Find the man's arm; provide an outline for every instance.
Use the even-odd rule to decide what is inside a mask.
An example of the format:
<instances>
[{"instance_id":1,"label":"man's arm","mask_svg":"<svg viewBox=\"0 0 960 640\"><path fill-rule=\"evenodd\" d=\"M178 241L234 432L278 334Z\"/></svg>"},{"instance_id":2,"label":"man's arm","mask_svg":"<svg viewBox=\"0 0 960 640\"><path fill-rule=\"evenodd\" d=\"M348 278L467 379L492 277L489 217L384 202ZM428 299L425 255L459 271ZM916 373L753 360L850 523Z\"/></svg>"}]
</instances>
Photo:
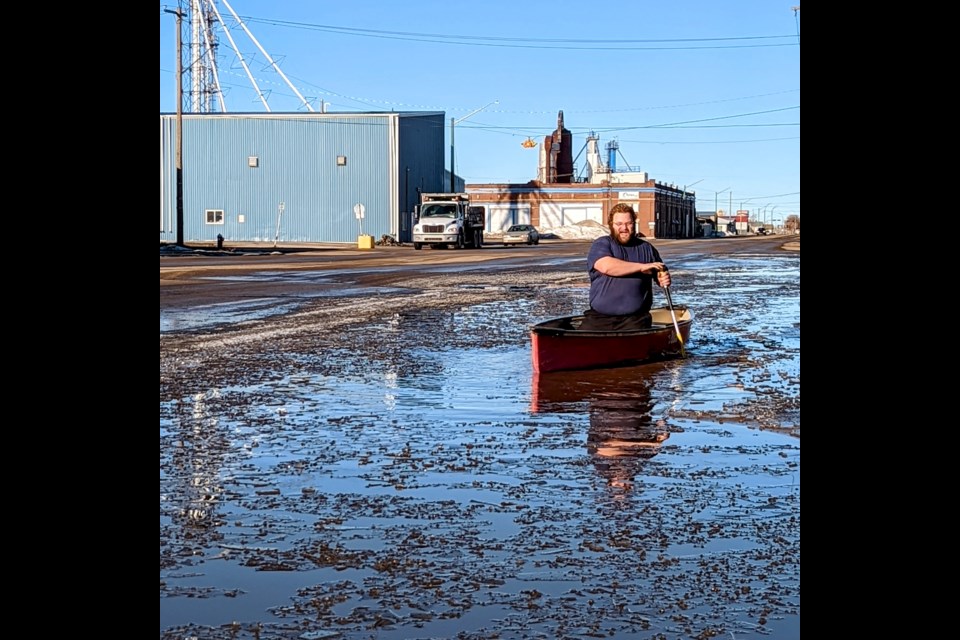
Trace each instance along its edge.
<instances>
[{"instance_id":1,"label":"man's arm","mask_svg":"<svg viewBox=\"0 0 960 640\"><path fill-rule=\"evenodd\" d=\"M610 256L605 256L597 260L594 264L594 269L605 275L613 277L620 277L643 273L653 274L666 268L662 262L640 263L626 261Z\"/></svg>"}]
</instances>

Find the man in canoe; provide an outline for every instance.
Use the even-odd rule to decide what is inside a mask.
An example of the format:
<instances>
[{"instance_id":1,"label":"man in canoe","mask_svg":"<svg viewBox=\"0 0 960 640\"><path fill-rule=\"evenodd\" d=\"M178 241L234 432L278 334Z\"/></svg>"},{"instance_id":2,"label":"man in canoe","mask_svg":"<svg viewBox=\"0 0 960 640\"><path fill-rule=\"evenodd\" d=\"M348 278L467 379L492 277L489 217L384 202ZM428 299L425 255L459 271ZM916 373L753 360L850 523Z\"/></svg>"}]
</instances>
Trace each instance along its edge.
<instances>
[{"instance_id":1,"label":"man in canoe","mask_svg":"<svg viewBox=\"0 0 960 640\"><path fill-rule=\"evenodd\" d=\"M649 328L652 322L650 312L653 303L652 283L655 277L660 287L665 288L671 285L670 275L656 248L636 233L636 213L629 204L619 203L610 209L608 216L609 235L598 238L592 243L587 259L590 282L589 309L584 312L584 318L580 328L595 331L621 331Z\"/></svg>"}]
</instances>

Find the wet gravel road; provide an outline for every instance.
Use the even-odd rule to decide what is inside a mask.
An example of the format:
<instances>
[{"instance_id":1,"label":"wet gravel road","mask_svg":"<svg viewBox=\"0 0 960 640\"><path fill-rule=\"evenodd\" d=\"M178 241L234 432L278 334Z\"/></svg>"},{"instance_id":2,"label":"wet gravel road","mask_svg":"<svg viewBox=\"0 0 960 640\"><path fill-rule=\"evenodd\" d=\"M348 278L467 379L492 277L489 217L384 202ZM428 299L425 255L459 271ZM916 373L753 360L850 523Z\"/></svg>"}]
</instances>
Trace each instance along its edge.
<instances>
[{"instance_id":1,"label":"wet gravel road","mask_svg":"<svg viewBox=\"0 0 960 640\"><path fill-rule=\"evenodd\" d=\"M690 307L695 317L686 358L616 369L533 376L530 365L528 324L586 308L585 242L559 241L526 248L415 252L411 247L379 247L372 251L325 248L300 253L163 254L160 260L160 638L178 638L623 638L800 638L800 247L767 237L655 242L671 269L673 301Z\"/></svg>"}]
</instances>

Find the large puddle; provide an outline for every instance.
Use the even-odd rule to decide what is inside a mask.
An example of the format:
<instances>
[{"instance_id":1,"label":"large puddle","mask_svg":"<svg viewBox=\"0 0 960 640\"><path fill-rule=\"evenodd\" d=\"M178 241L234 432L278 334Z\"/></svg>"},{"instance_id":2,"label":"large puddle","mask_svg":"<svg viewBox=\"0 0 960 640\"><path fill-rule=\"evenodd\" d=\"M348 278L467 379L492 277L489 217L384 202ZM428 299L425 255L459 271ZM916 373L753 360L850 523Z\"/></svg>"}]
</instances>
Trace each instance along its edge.
<instances>
[{"instance_id":1,"label":"large puddle","mask_svg":"<svg viewBox=\"0 0 960 640\"><path fill-rule=\"evenodd\" d=\"M532 375L528 324L586 308L583 276L551 264L527 273L458 275L437 272L363 296L349 289L279 309L270 301L210 307L161 316L160 493L160 638L617 638L800 637L800 254L694 258L672 262L673 302L691 307L695 318L686 358L619 369Z\"/></svg>"}]
</instances>

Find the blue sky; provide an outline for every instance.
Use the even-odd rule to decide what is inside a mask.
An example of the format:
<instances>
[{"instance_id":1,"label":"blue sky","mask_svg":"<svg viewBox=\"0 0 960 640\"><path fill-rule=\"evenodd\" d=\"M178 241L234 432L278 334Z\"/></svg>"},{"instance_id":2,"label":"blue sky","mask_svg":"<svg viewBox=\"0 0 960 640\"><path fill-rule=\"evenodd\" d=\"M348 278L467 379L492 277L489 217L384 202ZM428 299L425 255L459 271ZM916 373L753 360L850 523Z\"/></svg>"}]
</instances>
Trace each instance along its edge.
<instances>
[{"instance_id":1,"label":"blue sky","mask_svg":"<svg viewBox=\"0 0 960 640\"><path fill-rule=\"evenodd\" d=\"M628 165L648 173L655 180L696 191L698 211L745 208L776 220L800 212L800 0L677 1L602 3L529 0L470 2L422 0L407 1L217 0L230 37L218 26L220 79L228 112L266 112L239 60L244 59L273 112L306 111L297 91L319 112L321 99L330 111L446 111L446 161L449 165L449 118L465 118L455 127L456 171L467 183L524 182L536 178L539 149L520 146L529 137L538 142L556 127L557 113L563 110L566 129L571 130L578 172L584 166L586 135L595 131L603 151L609 141L618 142L617 167ZM177 2L160 3L160 112L176 111L176 18L163 10L177 8ZM270 65L260 47L273 58L296 91ZM259 45L231 18L232 7Z\"/></svg>"}]
</instances>

